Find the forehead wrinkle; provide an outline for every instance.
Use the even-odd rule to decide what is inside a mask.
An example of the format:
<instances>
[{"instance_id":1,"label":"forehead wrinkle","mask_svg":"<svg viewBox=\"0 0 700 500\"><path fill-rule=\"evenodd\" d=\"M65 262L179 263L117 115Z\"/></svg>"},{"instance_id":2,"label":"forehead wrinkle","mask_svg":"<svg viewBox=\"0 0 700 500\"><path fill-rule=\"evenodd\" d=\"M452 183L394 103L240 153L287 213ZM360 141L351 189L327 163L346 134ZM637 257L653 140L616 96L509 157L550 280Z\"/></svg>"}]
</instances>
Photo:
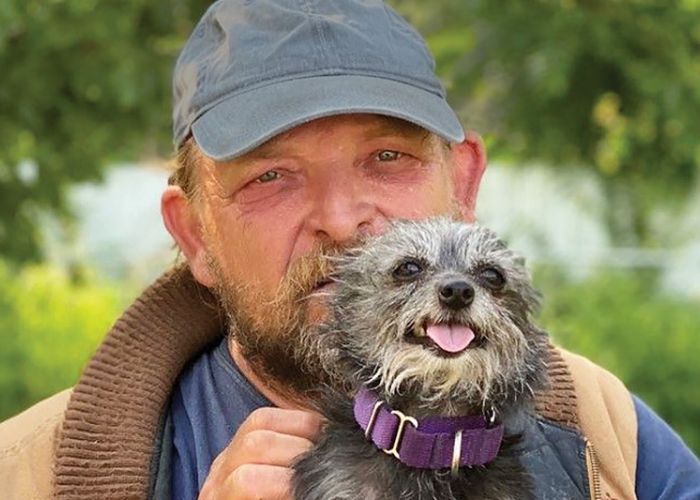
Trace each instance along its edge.
<instances>
[{"instance_id":1,"label":"forehead wrinkle","mask_svg":"<svg viewBox=\"0 0 700 500\"><path fill-rule=\"evenodd\" d=\"M225 162L220 162L225 166L235 166L240 167L253 162L263 160L269 160L292 155L293 151L293 142L286 140L284 135L275 137L271 139L254 149L240 156Z\"/></svg>"},{"instance_id":2,"label":"forehead wrinkle","mask_svg":"<svg viewBox=\"0 0 700 500\"><path fill-rule=\"evenodd\" d=\"M256 162L280 160L305 160L307 155L303 154L299 146L299 142L294 139L301 131L291 130L273 138L245 154L228 161L219 162L219 168L226 169L236 169L240 171L245 172L247 168L253 166ZM333 131L329 129L320 129L315 135L315 140L316 144L322 144L330 142L328 138L333 135ZM342 150L342 145L334 145L334 150ZM315 153L322 152L321 147Z\"/></svg>"},{"instance_id":3,"label":"forehead wrinkle","mask_svg":"<svg viewBox=\"0 0 700 500\"><path fill-rule=\"evenodd\" d=\"M432 135L431 133L419 126L404 120L391 117L379 116L380 120L379 122L367 130L366 135L368 139L378 138L388 136L395 135L410 139L419 139L426 142Z\"/></svg>"}]
</instances>

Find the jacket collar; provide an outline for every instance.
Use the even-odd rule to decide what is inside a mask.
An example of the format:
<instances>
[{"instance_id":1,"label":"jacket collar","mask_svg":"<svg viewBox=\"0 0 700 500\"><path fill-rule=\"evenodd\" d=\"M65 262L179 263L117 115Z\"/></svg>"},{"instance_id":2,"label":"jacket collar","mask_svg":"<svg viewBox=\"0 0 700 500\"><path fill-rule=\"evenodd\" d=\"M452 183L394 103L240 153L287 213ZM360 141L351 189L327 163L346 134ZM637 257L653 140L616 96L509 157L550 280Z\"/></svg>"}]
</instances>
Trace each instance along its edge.
<instances>
[{"instance_id":1,"label":"jacket collar","mask_svg":"<svg viewBox=\"0 0 700 500\"><path fill-rule=\"evenodd\" d=\"M180 372L188 361L221 336L223 323L216 300L209 291L196 283L191 274L183 265L165 274L142 294L114 325L85 369L71 396L56 451L55 498L62 499L98 498L102 499L145 498L148 490L152 455L162 413L166 410L170 392Z\"/></svg>"}]
</instances>

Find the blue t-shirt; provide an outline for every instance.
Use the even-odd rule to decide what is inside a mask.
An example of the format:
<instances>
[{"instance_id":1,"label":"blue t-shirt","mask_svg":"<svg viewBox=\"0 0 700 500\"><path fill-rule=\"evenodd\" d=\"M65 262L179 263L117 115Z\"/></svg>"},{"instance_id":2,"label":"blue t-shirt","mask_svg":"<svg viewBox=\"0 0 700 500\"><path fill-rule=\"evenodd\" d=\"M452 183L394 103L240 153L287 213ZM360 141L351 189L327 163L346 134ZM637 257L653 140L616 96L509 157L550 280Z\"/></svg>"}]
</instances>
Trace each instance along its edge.
<instances>
[{"instance_id":1,"label":"blue t-shirt","mask_svg":"<svg viewBox=\"0 0 700 500\"><path fill-rule=\"evenodd\" d=\"M636 493L639 500L667 499L680 500L700 500L700 463L675 432L639 398L634 397L634 401L638 423L638 451L636 475Z\"/></svg>"},{"instance_id":2,"label":"blue t-shirt","mask_svg":"<svg viewBox=\"0 0 700 500\"><path fill-rule=\"evenodd\" d=\"M211 350L201 355L183 371L172 395L170 413L173 429L172 480L173 500L196 499L208 474L212 462L229 443L239 426L251 412L258 408L273 405L255 389L234 364L224 340Z\"/></svg>"},{"instance_id":3,"label":"blue t-shirt","mask_svg":"<svg viewBox=\"0 0 700 500\"><path fill-rule=\"evenodd\" d=\"M205 480L212 462L230 441L241 423L254 409L273 405L253 387L233 363L225 340L192 362L181 375L172 396L170 414L173 427L172 496L174 500L195 500ZM636 477L636 493L639 500L700 500L700 463L675 432L638 398L634 397L638 423L638 451Z\"/></svg>"}]
</instances>

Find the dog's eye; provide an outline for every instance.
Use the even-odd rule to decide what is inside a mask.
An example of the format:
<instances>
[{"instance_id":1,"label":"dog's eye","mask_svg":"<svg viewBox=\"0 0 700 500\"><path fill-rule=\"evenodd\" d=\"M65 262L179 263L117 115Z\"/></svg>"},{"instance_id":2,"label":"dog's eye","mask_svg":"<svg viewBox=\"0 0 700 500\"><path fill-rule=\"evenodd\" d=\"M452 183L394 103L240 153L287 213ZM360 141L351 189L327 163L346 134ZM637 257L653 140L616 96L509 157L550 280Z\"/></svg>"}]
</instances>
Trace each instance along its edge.
<instances>
[{"instance_id":1,"label":"dog's eye","mask_svg":"<svg viewBox=\"0 0 700 500\"><path fill-rule=\"evenodd\" d=\"M505 278L501 272L494 268L485 268L479 272L480 277L486 286L494 290L499 290L504 287L506 282Z\"/></svg>"},{"instance_id":2,"label":"dog's eye","mask_svg":"<svg viewBox=\"0 0 700 500\"><path fill-rule=\"evenodd\" d=\"M409 260L410 261L405 261L400 264L393 270L392 274L394 278L399 279L409 279L414 277L421 273L423 269L422 265L418 262Z\"/></svg>"}]
</instances>

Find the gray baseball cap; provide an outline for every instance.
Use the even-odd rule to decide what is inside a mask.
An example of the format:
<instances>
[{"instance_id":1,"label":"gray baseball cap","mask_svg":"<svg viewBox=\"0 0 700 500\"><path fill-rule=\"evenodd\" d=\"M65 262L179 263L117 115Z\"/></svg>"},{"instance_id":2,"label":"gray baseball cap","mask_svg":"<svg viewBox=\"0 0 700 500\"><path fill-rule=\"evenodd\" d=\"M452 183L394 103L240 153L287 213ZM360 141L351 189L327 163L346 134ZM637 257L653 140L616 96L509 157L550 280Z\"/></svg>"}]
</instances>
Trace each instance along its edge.
<instances>
[{"instance_id":1,"label":"gray baseball cap","mask_svg":"<svg viewBox=\"0 0 700 500\"><path fill-rule=\"evenodd\" d=\"M177 149L191 133L205 154L217 160L227 160L247 152L273 137L296 126L321 117L352 113L371 113L400 118L418 125L454 143L464 140L463 130L454 112L446 102L444 89L434 73L435 63L422 38L404 19L379 0L220 0L211 5L197 25L178 58L174 73L174 142Z\"/></svg>"}]
</instances>

